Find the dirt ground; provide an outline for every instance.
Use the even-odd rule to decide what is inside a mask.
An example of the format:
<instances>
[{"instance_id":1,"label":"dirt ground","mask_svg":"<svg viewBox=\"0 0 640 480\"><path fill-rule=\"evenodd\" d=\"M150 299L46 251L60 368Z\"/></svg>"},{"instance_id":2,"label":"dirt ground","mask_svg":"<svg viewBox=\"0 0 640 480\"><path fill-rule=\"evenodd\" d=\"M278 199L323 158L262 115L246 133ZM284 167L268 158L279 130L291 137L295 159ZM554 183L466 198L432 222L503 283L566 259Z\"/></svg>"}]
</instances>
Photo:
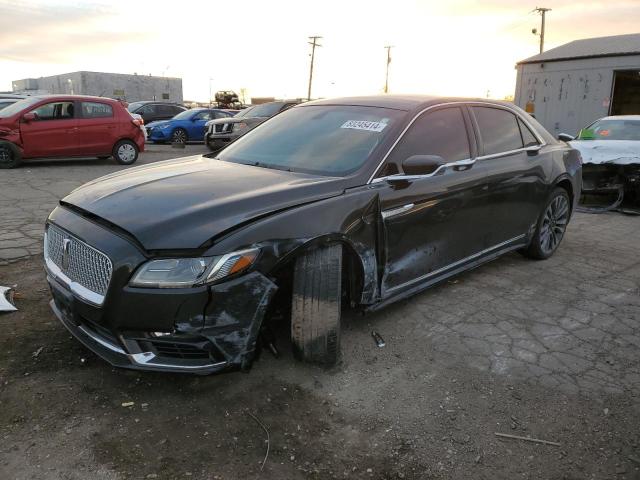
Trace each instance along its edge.
<instances>
[{"instance_id":1,"label":"dirt ground","mask_svg":"<svg viewBox=\"0 0 640 480\"><path fill-rule=\"evenodd\" d=\"M18 313L0 314L0 479L319 479L342 478L388 479L640 479L640 260L637 253L640 219L616 214L595 216L577 214L557 255L545 262L531 262L514 253L368 317L349 315L343 323L343 362L329 371L294 362L283 330L279 336L280 359L264 351L248 373L235 372L209 377L144 373L114 369L74 341L48 310L49 296L39 255L0 267L0 285L19 284ZM496 437L496 432L558 442L559 446ZM370 331L379 331L388 346L377 348ZM259 421L269 430L269 442Z\"/></svg>"}]
</instances>

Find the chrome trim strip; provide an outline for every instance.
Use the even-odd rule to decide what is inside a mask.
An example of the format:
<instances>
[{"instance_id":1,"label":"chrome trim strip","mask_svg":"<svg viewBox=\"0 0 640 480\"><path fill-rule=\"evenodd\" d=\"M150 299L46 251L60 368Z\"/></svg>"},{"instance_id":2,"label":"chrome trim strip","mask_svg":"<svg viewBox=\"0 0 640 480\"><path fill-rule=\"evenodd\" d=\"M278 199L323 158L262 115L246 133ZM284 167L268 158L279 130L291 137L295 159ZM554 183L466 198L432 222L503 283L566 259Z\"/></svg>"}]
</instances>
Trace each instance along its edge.
<instances>
[{"instance_id":1,"label":"chrome trim strip","mask_svg":"<svg viewBox=\"0 0 640 480\"><path fill-rule=\"evenodd\" d=\"M47 270L50 275L63 283L72 293L91 304L100 307L104 303L105 297L90 290L78 283L73 281L63 273L61 269L45 255L45 265ZM46 233L45 235L45 244L46 242Z\"/></svg>"},{"instance_id":2,"label":"chrome trim strip","mask_svg":"<svg viewBox=\"0 0 640 480\"><path fill-rule=\"evenodd\" d=\"M429 106L417 113L414 117L403 130L384 156L366 183L369 184L388 178L386 177L374 178L388 157L414 122L424 113L432 109L445 106L458 105L464 106L469 105L487 106L493 108L500 108L509 111L518 117L532 132L538 141L541 148L547 144L530 122L517 111L505 105L488 102L459 101L447 102ZM509 152L505 152L479 157L472 161L506 155L530 148L529 146ZM422 178L427 176L419 176L415 178ZM437 171L428 176L433 176Z\"/></svg>"},{"instance_id":3,"label":"chrome trim strip","mask_svg":"<svg viewBox=\"0 0 640 480\"><path fill-rule=\"evenodd\" d=\"M412 203L403 206L387 210L382 212L382 218L384 219L407 212L412 209L415 205L416 204Z\"/></svg>"},{"instance_id":4,"label":"chrome trim strip","mask_svg":"<svg viewBox=\"0 0 640 480\"><path fill-rule=\"evenodd\" d=\"M383 177L379 177L372 180L371 184L379 182L389 179L389 178L397 180L416 180L420 179L433 177L440 174L445 170L450 167L465 166L472 166L476 163L476 159L464 159L459 161L451 162L447 163L439 166L435 171L429 174L419 175L410 175L396 174Z\"/></svg>"},{"instance_id":5,"label":"chrome trim strip","mask_svg":"<svg viewBox=\"0 0 640 480\"><path fill-rule=\"evenodd\" d=\"M434 277L446 271L461 265L476 258L480 257L495 250L499 250L499 249L525 237L525 233L476 253L468 257L462 259L421 276L409 281L391 288L386 291L388 292L392 292L410 285L427 279L431 277Z\"/></svg>"},{"instance_id":6,"label":"chrome trim strip","mask_svg":"<svg viewBox=\"0 0 640 480\"><path fill-rule=\"evenodd\" d=\"M76 326L82 333L96 342L102 346L114 352L124 355L127 353L120 347L109 342L104 339L83 326L83 325Z\"/></svg>"}]
</instances>

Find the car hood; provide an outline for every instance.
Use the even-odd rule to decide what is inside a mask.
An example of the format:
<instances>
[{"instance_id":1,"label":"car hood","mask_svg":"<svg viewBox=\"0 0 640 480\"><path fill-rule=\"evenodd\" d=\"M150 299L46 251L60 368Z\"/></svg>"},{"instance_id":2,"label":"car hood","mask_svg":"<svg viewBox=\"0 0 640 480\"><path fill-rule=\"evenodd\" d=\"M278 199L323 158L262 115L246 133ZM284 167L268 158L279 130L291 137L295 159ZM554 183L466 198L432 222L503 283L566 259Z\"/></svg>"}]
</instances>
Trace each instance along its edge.
<instances>
[{"instance_id":1,"label":"car hood","mask_svg":"<svg viewBox=\"0 0 640 480\"><path fill-rule=\"evenodd\" d=\"M62 200L62 204L69 204L95 215L129 232L148 250L193 249L200 247L212 238L248 221L290 207L342 194L345 188L345 178L325 177L263 168L210 159L201 155L156 163L105 176L79 187Z\"/></svg>"},{"instance_id":2,"label":"car hood","mask_svg":"<svg viewBox=\"0 0 640 480\"><path fill-rule=\"evenodd\" d=\"M572 147L580 151L582 158L584 164L616 164L621 165L640 164L640 141L622 140L576 140L569 143Z\"/></svg>"},{"instance_id":3,"label":"car hood","mask_svg":"<svg viewBox=\"0 0 640 480\"><path fill-rule=\"evenodd\" d=\"M146 125L147 128L161 127L163 125L170 124L170 121L168 120L161 120L157 121L154 121L147 124Z\"/></svg>"}]
</instances>

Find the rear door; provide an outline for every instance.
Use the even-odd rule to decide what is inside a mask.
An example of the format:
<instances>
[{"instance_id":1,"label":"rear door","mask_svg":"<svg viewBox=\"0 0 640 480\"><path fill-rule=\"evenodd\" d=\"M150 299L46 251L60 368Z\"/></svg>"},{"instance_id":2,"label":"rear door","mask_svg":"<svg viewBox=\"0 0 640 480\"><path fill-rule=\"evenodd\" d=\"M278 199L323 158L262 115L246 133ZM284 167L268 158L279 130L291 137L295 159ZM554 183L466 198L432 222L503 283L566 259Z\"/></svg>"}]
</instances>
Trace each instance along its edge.
<instances>
[{"instance_id":1,"label":"rear door","mask_svg":"<svg viewBox=\"0 0 640 480\"><path fill-rule=\"evenodd\" d=\"M175 106L171 105L163 105L159 104L161 105L156 105L156 109L157 113L155 120L167 120L173 118L178 112L175 111Z\"/></svg>"},{"instance_id":2,"label":"rear door","mask_svg":"<svg viewBox=\"0 0 640 480\"><path fill-rule=\"evenodd\" d=\"M201 140L204 136L204 130L206 122L214 118L214 114L213 111L207 110L198 113L193 116L190 123L187 127L189 131L188 132L190 139L194 139Z\"/></svg>"},{"instance_id":3,"label":"rear door","mask_svg":"<svg viewBox=\"0 0 640 480\"><path fill-rule=\"evenodd\" d=\"M35 120L28 122L21 121L20 130L24 146L24 154L25 158L34 157L48 157L76 155L78 150L77 121L76 114L77 107L74 101L53 101L42 104L29 112L35 114Z\"/></svg>"},{"instance_id":4,"label":"rear door","mask_svg":"<svg viewBox=\"0 0 640 480\"><path fill-rule=\"evenodd\" d=\"M384 228L384 241L386 258L381 290L384 297L417 287L465 263L487 247L487 237L491 227L486 196L486 168L474 162L476 151L470 120L463 106L456 105L432 109L420 115L413 123L389 155L375 184L380 182L380 198ZM402 173L402 161L413 155L439 155L448 164L434 173L409 179L405 182L388 182L383 178Z\"/></svg>"},{"instance_id":5,"label":"rear door","mask_svg":"<svg viewBox=\"0 0 640 480\"><path fill-rule=\"evenodd\" d=\"M550 168L549 155L541 150L542 142L527 125L523 119L510 110L501 106L474 105L470 107L477 129L481 152L478 162L486 168L489 191L488 201L493 221L493 227L490 237L491 245L523 238L536 221L548 190L545 184L545 164Z\"/></svg>"},{"instance_id":6,"label":"rear door","mask_svg":"<svg viewBox=\"0 0 640 480\"><path fill-rule=\"evenodd\" d=\"M79 148L78 155L97 155L110 153L114 145L117 138L117 133L118 122L115 116L112 105L97 101L80 101L80 115L77 120Z\"/></svg>"}]
</instances>

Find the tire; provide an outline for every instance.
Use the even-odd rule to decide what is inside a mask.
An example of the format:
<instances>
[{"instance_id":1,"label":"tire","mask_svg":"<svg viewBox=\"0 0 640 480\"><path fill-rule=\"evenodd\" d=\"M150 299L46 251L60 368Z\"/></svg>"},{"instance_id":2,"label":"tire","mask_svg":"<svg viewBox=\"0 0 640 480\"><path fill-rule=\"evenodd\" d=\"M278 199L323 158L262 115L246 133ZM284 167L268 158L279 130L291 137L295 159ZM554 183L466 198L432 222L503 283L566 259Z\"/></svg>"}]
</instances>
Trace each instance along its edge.
<instances>
[{"instance_id":1,"label":"tire","mask_svg":"<svg viewBox=\"0 0 640 480\"><path fill-rule=\"evenodd\" d=\"M178 128L172 133L171 138L171 143L185 144L188 140L188 135L187 131L181 128Z\"/></svg>"},{"instance_id":2,"label":"tire","mask_svg":"<svg viewBox=\"0 0 640 480\"><path fill-rule=\"evenodd\" d=\"M134 142L130 140L125 139L117 142L113 149L112 155L117 162L122 165L130 165L136 162L139 152L138 146Z\"/></svg>"},{"instance_id":3,"label":"tire","mask_svg":"<svg viewBox=\"0 0 640 480\"><path fill-rule=\"evenodd\" d=\"M21 155L20 151L17 146L12 143L8 142L0 142L0 169L7 169L14 168L18 167L21 163Z\"/></svg>"},{"instance_id":4,"label":"tire","mask_svg":"<svg viewBox=\"0 0 640 480\"><path fill-rule=\"evenodd\" d=\"M569 219L570 213L570 200L567 192L564 188L557 187L553 191L541 214L537 224L535 232L528 247L521 252L527 257L540 260L546 259L552 256L555 252L563 239Z\"/></svg>"},{"instance_id":5,"label":"tire","mask_svg":"<svg viewBox=\"0 0 640 480\"><path fill-rule=\"evenodd\" d=\"M297 259L294 269L292 294L291 333L294 355L300 360L321 365L330 366L337 362L340 350L341 285L342 277L342 245L336 244L312 250Z\"/></svg>"}]
</instances>

